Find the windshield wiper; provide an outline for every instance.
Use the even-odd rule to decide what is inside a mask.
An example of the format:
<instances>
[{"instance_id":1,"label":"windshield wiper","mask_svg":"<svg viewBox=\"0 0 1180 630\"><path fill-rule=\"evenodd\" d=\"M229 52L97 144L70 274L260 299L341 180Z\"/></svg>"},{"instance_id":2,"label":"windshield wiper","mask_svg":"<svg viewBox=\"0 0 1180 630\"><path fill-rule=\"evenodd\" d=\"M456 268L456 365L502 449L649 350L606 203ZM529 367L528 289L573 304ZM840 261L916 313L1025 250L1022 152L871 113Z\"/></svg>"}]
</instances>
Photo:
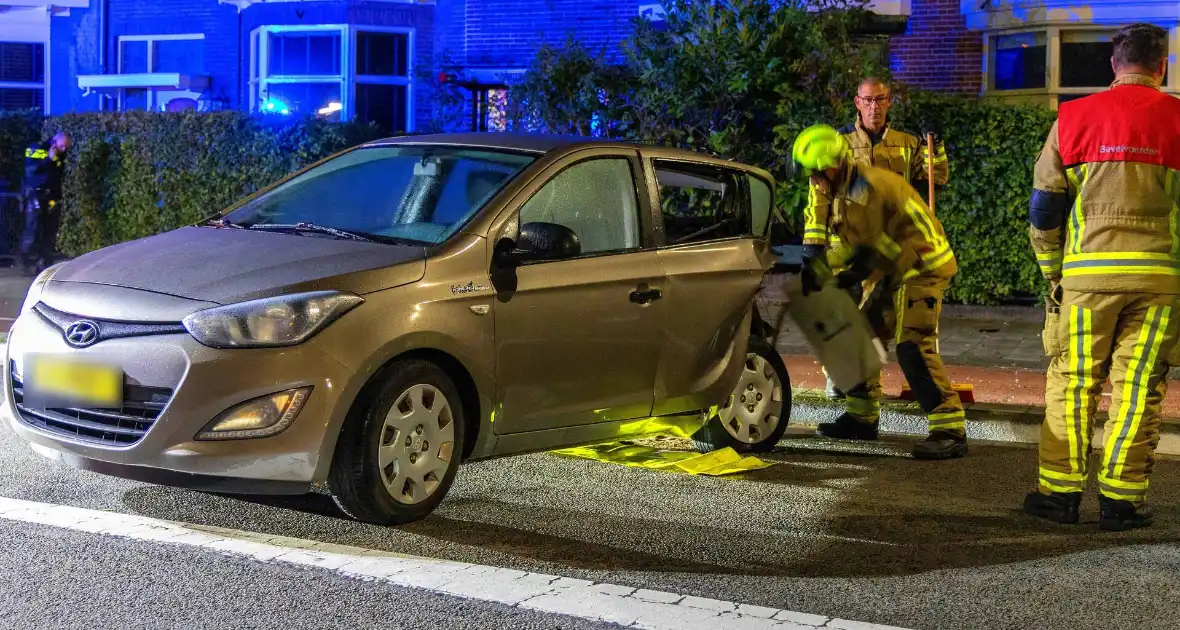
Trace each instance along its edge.
<instances>
[{"instance_id":1,"label":"windshield wiper","mask_svg":"<svg viewBox=\"0 0 1180 630\"><path fill-rule=\"evenodd\" d=\"M327 234L338 238L366 242L375 242L374 240L360 234L344 230L328 227L306 222L302 222L294 224L253 224L247 229L256 230L269 230L282 231L309 232Z\"/></svg>"},{"instance_id":2,"label":"windshield wiper","mask_svg":"<svg viewBox=\"0 0 1180 630\"><path fill-rule=\"evenodd\" d=\"M211 219L202 224L202 225L211 227L237 229L247 229L246 227L235 223L226 219L223 218L219 219Z\"/></svg>"}]
</instances>

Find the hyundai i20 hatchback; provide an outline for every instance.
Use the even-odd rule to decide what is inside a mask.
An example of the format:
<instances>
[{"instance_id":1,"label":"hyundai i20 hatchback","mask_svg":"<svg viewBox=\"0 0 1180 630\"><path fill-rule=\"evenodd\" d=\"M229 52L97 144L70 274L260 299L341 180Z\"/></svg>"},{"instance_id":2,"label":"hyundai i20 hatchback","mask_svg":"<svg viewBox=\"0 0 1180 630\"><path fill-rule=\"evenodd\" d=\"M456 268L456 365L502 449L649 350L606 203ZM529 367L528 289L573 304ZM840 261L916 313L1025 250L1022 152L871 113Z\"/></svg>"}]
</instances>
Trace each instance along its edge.
<instances>
[{"instance_id":1,"label":"hyundai i20 hatchback","mask_svg":"<svg viewBox=\"0 0 1180 630\"><path fill-rule=\"evenodd\" d=\"M298 494L324 482L347 514L373 523L400 523L423 518L444 498L460 462L668 432L695 437L706 449L729 444L745 451L770 449L787 426L791 393L782 362L750 328L760 325L753 299L774 258L767 239L775 181L763 170L694 152L565 137L468 134L395 138L350 149L291 176L199 225L112 246L52 267L36 279L10 335L4 372L5 414L16 433L41 453L83 469L155 483L222 492Z\"/></svg>"}]
</instances>

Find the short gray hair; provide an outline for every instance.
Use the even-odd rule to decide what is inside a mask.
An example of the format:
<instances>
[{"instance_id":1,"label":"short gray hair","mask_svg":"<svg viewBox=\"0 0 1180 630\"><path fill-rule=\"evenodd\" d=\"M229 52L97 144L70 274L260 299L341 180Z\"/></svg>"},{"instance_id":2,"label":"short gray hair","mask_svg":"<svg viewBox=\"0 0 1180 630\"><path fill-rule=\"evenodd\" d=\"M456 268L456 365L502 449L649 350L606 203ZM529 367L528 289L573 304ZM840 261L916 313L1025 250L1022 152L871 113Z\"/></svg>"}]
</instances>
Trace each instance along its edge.
<instances>
[{"instance_id":1,"label":"short gray hair","mask_svg":"<svg viewBox=\"0 0 1180 630\"><path fill-rule=\"evenodd\" d=\"M1114 63L1119 66L1133 65L1148 68L1157 66L1168 57L1169 49L1168 34L1166 30L1157 25L1145 23L1139 23L1130 25L1118 30L1112 38Z\"/></svg>"}]
</instances>

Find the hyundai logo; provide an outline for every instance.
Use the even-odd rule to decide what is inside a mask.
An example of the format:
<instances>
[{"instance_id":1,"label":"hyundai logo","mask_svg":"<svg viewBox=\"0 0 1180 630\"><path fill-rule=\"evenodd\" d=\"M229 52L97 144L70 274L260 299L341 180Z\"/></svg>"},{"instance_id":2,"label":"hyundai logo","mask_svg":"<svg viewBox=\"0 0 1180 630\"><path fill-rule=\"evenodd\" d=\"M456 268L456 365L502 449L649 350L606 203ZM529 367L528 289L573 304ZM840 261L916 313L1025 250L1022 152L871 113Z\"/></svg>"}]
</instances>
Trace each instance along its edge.
<instances>
[{"instance_id":1,"label":"hyundai logo","mask_svg":"<svg viewBox=\"0 0 1180 630\"><path fill-rule=\"evenodd\" d=\"M65 340L72 346L78 348L84 348L92 345L98 341L99 337L99 329L96 323L89 321L79 321L69 326L65 332Z\"/></svg>"}]
</instances>

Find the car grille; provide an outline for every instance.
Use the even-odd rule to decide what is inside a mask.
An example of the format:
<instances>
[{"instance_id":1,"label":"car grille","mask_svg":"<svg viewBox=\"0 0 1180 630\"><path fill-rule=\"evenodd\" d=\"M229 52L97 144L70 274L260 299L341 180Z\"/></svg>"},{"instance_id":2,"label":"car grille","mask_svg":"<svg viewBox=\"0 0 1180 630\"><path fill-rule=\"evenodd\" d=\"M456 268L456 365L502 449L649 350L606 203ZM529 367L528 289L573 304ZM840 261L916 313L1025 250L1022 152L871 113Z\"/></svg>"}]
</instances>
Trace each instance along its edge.
<instances>
[{"instance_id":1,"label":"car grille","mask_svg":"<svg viewBox=\"0 0 1180 630\"><path fill-rule=\"evenodd\" d=\"M13 368L12 373L12 397L19 413L20 420L26 425L48 432L88 442L111 446L129 446L138 443L154 423L172 398L173 390L124 384L124 401L120 409L82 409L72 408L34 409L24 405L24 383Z\"/></svg>"}]
</instances>

